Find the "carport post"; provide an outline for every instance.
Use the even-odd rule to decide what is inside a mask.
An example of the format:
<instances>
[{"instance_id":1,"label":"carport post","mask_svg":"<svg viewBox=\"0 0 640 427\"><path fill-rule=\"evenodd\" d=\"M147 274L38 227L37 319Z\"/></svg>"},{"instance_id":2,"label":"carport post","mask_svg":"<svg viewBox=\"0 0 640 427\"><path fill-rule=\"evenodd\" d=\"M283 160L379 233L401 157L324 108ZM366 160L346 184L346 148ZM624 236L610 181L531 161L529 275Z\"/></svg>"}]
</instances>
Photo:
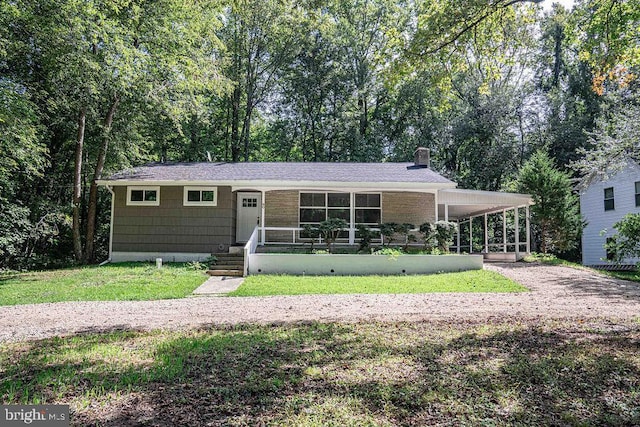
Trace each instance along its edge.
<instances>
[{"instance_id":1,"label":"carport post","mask_svg":"<svg viewBox=\"0 0 640 427\"><path fill-rule=\"evenodd\" d=\"M473 226L472 222L473 218L472 215L469 219L469 232L470 248L470 252L468 253L473 253L473 229L472 231Z\"/></svg>"},{"instance_id":2,"label":"carport post","mask_svg":"<svg viewBox=\"0 0 640 427\"><path fill-rule=\"evenodd\" d=\"M514 211L515 213L515 246L516 260L518 260L519 256L520 247L519 232L519 207L515 207Z\"/></svg>"},{"instance_id":3,"label":"carport post","mask_svg":"<svg viewBox=\"0 0 640 427\"><path fill-rule=\"evenodd\" d=\"M488 215L486 212L484 215L484 252L487 253L489 252L488 241Z\"/></svg>"},{"instance_id":4,"label":"carport post","mask_svg":"<svg viewBox=\"0 0 640 427\"><path fill-rule=\"evenodd\" d=\"M525 208L526 216L525 215L526 229L526 248L527 254L531 253L530 240L530 209L528 204Z\"/></svg>"},{"instance_id":5,"label":"carport post","mask_svg":"<svg viewBox=\"0 0 640 427\"><path fill-rule=\"evenodd\" d=\"M458 218L457 223L457 253L460 254L461 250L460 246L461 242L460 229L460 222Z\"/></svg>"},{"instance_id":6,"label":"carport post","mask_svg":"<svg viewBox=\"0 0 640 427\"><path fill-rule=\"evenodd\" d=\"M506 209L503 209L503 213L502 217L503 223L503 252L506 253L507 251L507 236L506 217Z\"/></svg>"}]
</instances>

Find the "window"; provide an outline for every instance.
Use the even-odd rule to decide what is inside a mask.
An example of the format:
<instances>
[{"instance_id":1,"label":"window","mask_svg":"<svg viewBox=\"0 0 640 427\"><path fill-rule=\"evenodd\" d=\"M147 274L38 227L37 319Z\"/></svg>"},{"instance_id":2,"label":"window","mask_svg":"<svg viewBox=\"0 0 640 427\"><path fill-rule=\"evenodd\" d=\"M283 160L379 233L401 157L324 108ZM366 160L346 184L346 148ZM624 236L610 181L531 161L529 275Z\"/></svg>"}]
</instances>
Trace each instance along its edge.
<instances>
[{"instance_id":1,"label":"window","mask_svg":"<svg viewBox=\"0 0 640 427\"><path fill-rule=\"evenodd\" d=\"M317 224L331 218L340 218L351 224L351 193L300 193L300 226L307 224ZM359 193L355 195L355 206L353 222L356 224L366 224L372 226L378 226L381 220L381 195L378 193Z\"/></svg>"},{"instance_id":2,"label":"window","mask_svg":"<svg viewBox=\"0 0 640 427\"><path fill-rule=\"evenodd\" d=\"M614 187L604 188L604 210L607 211L613 210L615 209L614 196Z\"/></svg>"},{"instance_id":3,"label":"window","mask_svg":"<svg viewBox=\"0 0 640 427\"><path fill-rule=\"evenodd\" d=\"M640 207L640 181L636 182L635 183L635 205L636 207Z\"/></svg>"},{"instance_id":4,"label":"window","mask_svg":"<svg viewBox=\"0 0 640 427\"><path fill-rule=\"evenodd\" d=\"M160 187L157 186L153 187L127 187L127 205L134 206L159 206L160 202Z\"/></svg>"},{"instance_id":5,"label":"window","mask_svg":"<svg viewBox=\"0 0 640 427\"><path fill-rule=\"evenodd\" d=\"M183 206L217 206L217 187L184 187L184 197Z\"/></svg>"},{"instance_id":6,"label":"window","mask_svg":"<svg viewBox=\"0 0 640 427\"><path fill-rule=\"evenodd\" d=\"M355 194L355 224L363 224L371 226L381 224L381 194Z\"/></svg>"},{"instance_id":7,"label":"window","mask_svg":"<svg viewBox=\"0 0 640 427\"><path fill-rule=\"evenodd\" d=\"M257 198L253 198L249 197L251 198L242 198L242 207L257 207L258 205L258 200Z\"/></svg>"},{"instance_id":8,"label":"window","mask_svg":"<svg viewBox=\"0 0 640 427\"><path fill-rule=\"evenodd\" d=\"M300 221L301 225L308 224L317 224L331 218L340 218L350 223L350 193L300 193Z\"/></svg>"}]
</instances>

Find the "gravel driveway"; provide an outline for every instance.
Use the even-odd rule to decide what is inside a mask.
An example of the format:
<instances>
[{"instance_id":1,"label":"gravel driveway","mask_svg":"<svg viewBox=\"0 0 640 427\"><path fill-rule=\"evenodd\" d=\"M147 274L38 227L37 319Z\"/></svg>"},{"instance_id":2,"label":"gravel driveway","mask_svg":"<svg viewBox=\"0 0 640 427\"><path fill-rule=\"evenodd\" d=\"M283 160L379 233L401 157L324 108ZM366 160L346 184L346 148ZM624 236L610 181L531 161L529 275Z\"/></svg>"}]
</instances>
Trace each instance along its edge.
<instances>
[{"instance_id":1,"label":"gravel driveway","mask_svg":"<svg viewBox=\"0 0 640 427\"><path fill-rule=\"evenodd\" d=\"M529 288L531 292L512 294L480 294L458 293L387 295L327 295L252 297L196 297L172 300L119 302L71 302L0 307L0 342L43 338L52 336L126 329L145 330L161 328L178 329L217 324L229 324L253 322L266 323L300 321L425 320L436 319L479 320L528 320L543 319L590 318L631 319L640 316L640 284L610 278L594 272L566 267L518 263L514 264L488 264L485 268L499 272Z\"/></svg>"}]
</instances>

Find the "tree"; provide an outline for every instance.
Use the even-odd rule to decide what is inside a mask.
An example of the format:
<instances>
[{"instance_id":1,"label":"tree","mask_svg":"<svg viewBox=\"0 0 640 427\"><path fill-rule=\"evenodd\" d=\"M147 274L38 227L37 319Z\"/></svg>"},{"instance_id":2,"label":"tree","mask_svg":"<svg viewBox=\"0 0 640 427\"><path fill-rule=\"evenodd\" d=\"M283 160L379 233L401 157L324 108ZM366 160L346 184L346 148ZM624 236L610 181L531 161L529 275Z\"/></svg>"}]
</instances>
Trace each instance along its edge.
<instances>
[{"instance_id":1,"label":"tree","mask_svg":"<svg viewBox=\"0 0 640 427\"><path fill-rule=\"evenodd\" d=\"M585 188L596 179L605 178L621 170L631 161L640 162L640 106L628 101L621 100L620 108L610 117L604 117L599 120L596 130L590 134L591 149L579 151L584 157L571 165L581 176L580 186Z\"/></svg>"},{"instance_id":2,"label":"tree","mask_svg":"<svg viewBox=\"0 0 640 427\"><path fill-rule=\"evenodd\" d=\"M559 170L555 167L552 159L543 151L537 151L521 168L517 181L517 188L519 192L531 194L534 203L531 207L532 223L538 228L540 249L543 254L552 251L563 251L568 250L576 246L583 226L578 207L578 197L573 193L569 175Z\"/></svg>"},{"instance_id":3,"label":"tree","mask_svg":"<svg viewBox=\"0 0 640 427\"><path fill-rule=\"evenodd\" d=\"M613 253L615 261L621 262L626 258L640 258L640 214L627 214L622 220L614 224L614 228L617 232L605 245L607 251Z\"/></svg>"}]
</instances>

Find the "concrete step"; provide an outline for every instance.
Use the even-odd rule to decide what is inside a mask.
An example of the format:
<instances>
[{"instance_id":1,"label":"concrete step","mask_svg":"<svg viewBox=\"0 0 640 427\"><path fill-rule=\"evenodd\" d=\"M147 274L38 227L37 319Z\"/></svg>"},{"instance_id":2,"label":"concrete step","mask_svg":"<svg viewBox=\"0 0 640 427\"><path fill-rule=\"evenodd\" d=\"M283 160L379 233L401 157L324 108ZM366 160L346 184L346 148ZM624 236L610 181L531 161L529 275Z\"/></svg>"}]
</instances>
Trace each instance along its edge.
<instances>
[{"instance_id":1,"label":"concrete step","mask_svg":"<svg viewBox=\"0 0 640 427\"><path fill-rule=\"evenodd\" d=\"M244 266L244 264L231 264L225 263L223 264L218 264L212 265L210 266L210 270L243 270Z\"/></svg>"},{"instance_id":2,"label":"concrete step","mask_svg":"<svg viewBox=\"0 0 640 427\"><path fill-rule=\"evenodd\" d=\"M241 270L208 270L207 273L210 276L227 276L242 277L243 275L243 271Z\"/></svg>"}]
</instances>

